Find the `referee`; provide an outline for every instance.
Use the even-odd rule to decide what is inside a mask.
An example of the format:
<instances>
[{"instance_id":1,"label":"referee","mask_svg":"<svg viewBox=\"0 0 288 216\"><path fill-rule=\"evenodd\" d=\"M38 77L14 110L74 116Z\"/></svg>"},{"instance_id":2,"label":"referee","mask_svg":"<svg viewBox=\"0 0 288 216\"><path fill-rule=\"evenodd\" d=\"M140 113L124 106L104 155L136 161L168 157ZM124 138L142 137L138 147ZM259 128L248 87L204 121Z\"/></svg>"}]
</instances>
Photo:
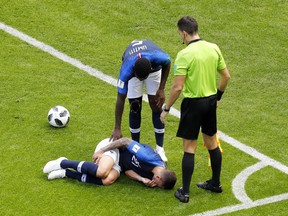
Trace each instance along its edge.
<instances>
[{"instance_id":1,"label":"referee","mask_svg":"<svg viewBox=\"0 0 288 216\"><path fill-rule=\"evenodd\" d=\"M175 59L174 74L175 75L169 98L161 114L161 120L163 123L171 107L183 91L184 98L181 105L181 115L177 135L183 139L183 144L184 152L182 160L182 187L175 192L175 197L180 201L185 203L189 202L190 185L194 168L194 157L199 133L201 127L202 136L210 155L212 171L212 179L197 184L198 187L207 190L218 193L222 193L222 187L220 183L220 176L222 160L222 156L216 141L217 123L216 112L217 104L225 90L230 76L223 57L219 48L216 44L211 43L201 39L198 34L198 25L196 20L189 16L185 16L178 21L177 25L179 34L183 42L187 47L180 51ZM217 71L220 75L219 81L217 87Z\"/></svg>"}]
</instances>

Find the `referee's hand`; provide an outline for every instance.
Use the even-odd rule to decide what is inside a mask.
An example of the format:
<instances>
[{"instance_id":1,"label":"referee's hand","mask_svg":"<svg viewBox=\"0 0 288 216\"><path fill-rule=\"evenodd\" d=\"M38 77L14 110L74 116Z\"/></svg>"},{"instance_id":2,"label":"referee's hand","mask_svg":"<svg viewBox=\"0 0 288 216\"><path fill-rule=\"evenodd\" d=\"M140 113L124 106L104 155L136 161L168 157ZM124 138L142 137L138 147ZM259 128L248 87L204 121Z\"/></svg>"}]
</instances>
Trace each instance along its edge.
<instances>
[{"instance_id":1,"label":"referee's hand","mask_svg":"<svg viewBox=\"0 0 288 216\"><path fill-rule=\"evenodd\" d=\"M163 111L162 112L160 116L160 119L163 124L165 124L165 119L168 113L169 112Z\"/></svg>"}]
</instances>

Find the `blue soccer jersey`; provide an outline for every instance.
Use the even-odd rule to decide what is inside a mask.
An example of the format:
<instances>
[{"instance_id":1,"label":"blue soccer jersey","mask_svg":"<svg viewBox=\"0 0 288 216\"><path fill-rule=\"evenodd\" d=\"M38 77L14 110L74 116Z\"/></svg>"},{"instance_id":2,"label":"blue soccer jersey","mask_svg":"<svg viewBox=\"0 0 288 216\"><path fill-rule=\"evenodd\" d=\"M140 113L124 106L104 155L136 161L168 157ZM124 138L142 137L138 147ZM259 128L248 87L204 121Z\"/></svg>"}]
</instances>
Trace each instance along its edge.
<instances>
[{"instance_id":1,"label":"blue soccer jersey","mask_svg":"<svg viewBox=\"0 0 288 216\"><path fill-rule=\"evenodd\" d=\"M152 171L156 166L160 166L166 168L166 164L162 161L161 157L157 154L151 146L145 144L141 144L135 141L132 141L127 148L121 149L120 152L120 158L119 165L120 165L123 172L127 171L128 170L132 170L141 176L147 178L152 179L153 175Z\"/></svg>"},{"instance_id":2,"label":"blue soccer jersey","mask_svg":"<svg viewBox=\"0 0 288 216\"><path fill-rule=\"evenodd\" d=\"M169 64L171 60L170 61L170 56L150 40L133 40L126 49L122 56L122 65L120 69L120 73L118 79L117 85L118 89L118 92L122 94L127 94L128 88L128 81L135 76L133 70L134 65L137 59L140 58L147 58L151 63L152 68L152 72L160 70L163 66Z\"/></svg>"}]
</instances>

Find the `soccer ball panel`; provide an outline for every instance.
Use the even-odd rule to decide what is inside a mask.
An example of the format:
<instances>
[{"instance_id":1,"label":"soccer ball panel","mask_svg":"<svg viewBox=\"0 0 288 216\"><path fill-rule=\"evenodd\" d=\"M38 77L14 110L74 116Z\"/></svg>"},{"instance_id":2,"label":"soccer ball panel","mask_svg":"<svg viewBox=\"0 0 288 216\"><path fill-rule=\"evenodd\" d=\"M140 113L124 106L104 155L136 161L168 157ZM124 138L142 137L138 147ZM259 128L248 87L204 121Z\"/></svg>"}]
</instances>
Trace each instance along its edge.
<instances>
[{"instance_id":1,"label":"soccer ball panel","mask_svg":"<svg viewBox=\"0 0 288 216\"><path fill-rule=\"evenodd\" d=\"M70 114L68 110L65 107L58 105L51 108L48 113L48 121L51 126L56 127L65 127L68 123L70 119Z\"/></svg>"}]
</instances>

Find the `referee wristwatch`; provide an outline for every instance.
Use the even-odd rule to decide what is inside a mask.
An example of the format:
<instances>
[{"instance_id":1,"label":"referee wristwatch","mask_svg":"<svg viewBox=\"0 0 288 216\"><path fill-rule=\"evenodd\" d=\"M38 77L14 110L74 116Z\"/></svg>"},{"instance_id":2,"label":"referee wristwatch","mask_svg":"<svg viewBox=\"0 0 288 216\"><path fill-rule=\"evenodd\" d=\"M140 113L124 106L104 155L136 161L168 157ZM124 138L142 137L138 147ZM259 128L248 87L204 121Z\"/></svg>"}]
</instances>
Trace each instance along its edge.
<instances>
[{"instance_id":1,"label":"referee wristwatch","mask_svg":"<svg viewBox=\"0 0 288 216\"><path fill-rule=\"evenodd\" d=\"M163 107L163 111L168 112L170 111L170 108L167 108L166 105Z\"/></svg>"}]
</instances>

